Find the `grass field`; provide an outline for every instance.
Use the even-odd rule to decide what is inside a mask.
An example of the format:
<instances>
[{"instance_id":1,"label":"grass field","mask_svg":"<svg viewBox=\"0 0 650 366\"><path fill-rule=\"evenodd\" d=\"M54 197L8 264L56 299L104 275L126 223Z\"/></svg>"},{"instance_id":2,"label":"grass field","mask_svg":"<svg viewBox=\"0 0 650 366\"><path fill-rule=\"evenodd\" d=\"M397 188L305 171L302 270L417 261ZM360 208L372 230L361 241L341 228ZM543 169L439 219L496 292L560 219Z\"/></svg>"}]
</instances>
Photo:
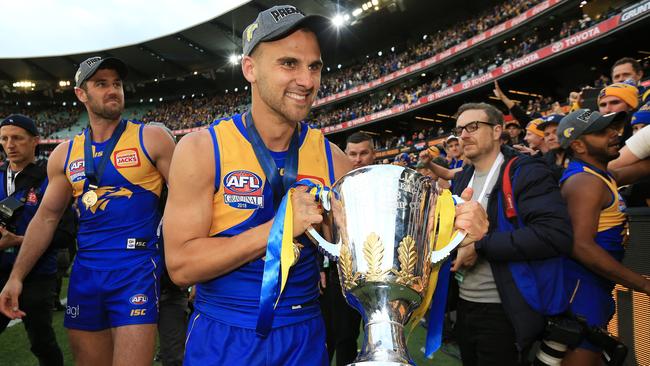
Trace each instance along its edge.
<instances>
[{"instance_id":1,"label":"grass field","mask_svg":"<svg viewBox=\"0 0 650 366\"><path fill-rule=\"evenodd\" d=\"M37 360L29 350L30 346L26 333L22 324L17 324L5 330L0 336L0 365L5 366L31 366L38 365ZM424 343L425 333L424 328L418 326L410 338L408 344L410 353L417 365L429 365L452 366L461 365L458 360L441 352L437 352L432 359L426 359L421 350ZM57 340L63 352L66 365L73 365L72 357L65 330L63 327L63 318L64 312L60 311L54 313L53 324L56 334ZM67 290L67 277L64 286L64 292ZM63 292L62 297L67 295Z\"/></svg>"}]
</instances>

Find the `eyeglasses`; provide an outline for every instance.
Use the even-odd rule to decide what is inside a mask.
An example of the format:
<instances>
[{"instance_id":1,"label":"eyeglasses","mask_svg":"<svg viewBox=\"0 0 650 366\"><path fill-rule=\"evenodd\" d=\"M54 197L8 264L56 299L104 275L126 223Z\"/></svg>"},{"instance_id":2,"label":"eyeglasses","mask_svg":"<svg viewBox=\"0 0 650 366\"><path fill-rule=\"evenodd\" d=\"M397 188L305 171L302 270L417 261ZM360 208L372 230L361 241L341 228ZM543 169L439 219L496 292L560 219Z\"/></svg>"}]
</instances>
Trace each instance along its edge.
<instances>
[{"instance_id":1,"label":"eyeglasses","mask_svg":"<svg viewBox=\"0 0 650 366\"><path fill-rule=\"evenodd\" d=\"M468 133L472 133L478 130L479 126L479 124L484 124L492 126L495 126L495 124L490 123L482 121L474 121L462 126L456 127L451 130L454 136L460 136L462 133L465 129Z\"/></svg>"}]
</instances>

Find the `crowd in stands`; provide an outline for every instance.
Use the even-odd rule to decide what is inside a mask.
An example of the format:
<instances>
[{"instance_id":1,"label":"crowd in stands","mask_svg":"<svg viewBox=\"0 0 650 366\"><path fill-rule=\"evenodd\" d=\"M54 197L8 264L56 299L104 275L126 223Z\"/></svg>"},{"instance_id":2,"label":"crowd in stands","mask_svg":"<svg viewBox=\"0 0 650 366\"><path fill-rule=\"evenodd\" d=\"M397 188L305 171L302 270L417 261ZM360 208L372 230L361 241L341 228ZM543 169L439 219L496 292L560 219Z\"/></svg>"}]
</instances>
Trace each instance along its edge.
<instances>
[{"instance_id":1,"label":"crowd in stands","mask_svg":"<svg viewBox=\"0 0 650 366\"><path fill-rule=\"evenodd\" d=\"M217 119L236 113L243 112L250 101L250 93L246 91L237 92L217 95L192 98L187 97L179 100L167 102L156 105L153 109L148 111L141 119L144 122L163 122L168 127L173 130L196 127L208 124Z\"/></svg>"},{"instance_id":2,"label":"crowd in stands","mask_svg":"<svg viewBox=\"0 0 650 366\"><path fill-rule=\"evenodd\" d=\"M427 35L417 42L407 47L406 51L398 52L388 52L376 57L371 57L358 64L324 75L319 92L319 97L326 97L379 78L415 63L428 58L489 29L508 19L515 17L541 2L540 0L516 1L512 0L495 6L471 19L469 19L443 31L439 31L431 36Z\"/></svg>"},{"instance_id":3,"label":"crowd in stands","mask_svg":"<svg viewBox=\"0 0 650 366\"><path fill-rule=\"evenodd\" d=\"M555 31L547 34L534 33L520 40L516 39L491 50L484 52L479 56L465 58L440 70L434 69L425 80L411 79L392 87L387 91L381 90L373 94L368 98L360 99L332 108L318 109L313 111L310 120L316 126L323 127L332 125L362 117L397 105L413 103L421 97L446 88L495 68L554 42L591 26L602 18L594 19L581 17L581 18L563 22ZM552 101L547 99L537 101L528 108L539 112L548 108ZM607 83L607 77L604 76L596 82L595 87L601 86Z\"/></svg>"},{"instance_id":4,"label":"crowd in stands","mask_svg":"<svg viewBox=\"0 0 650 366\"><path fill-rule=\"evenodd\" d=\"M7 116L11 114L17 113L33 117L39 131L42 137L47 137L58 138L56 132L70 128L78 119L82 109L67 106L47 107L43 106L26 108L24 107L17 110L7 106L0 106L0 116Z\"/></svg>"}]
</instances>

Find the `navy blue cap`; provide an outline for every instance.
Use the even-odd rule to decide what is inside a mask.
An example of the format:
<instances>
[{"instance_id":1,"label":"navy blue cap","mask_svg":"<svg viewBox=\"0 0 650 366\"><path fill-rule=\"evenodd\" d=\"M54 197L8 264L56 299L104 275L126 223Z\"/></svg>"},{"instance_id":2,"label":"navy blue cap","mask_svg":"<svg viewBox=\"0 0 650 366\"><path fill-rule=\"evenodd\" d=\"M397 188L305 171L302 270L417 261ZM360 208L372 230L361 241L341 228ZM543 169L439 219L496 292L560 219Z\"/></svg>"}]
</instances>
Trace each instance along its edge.
<instances>
[{"instance_id":1,"label":"navy blue cap","mask_svg":"<svg viewBox=\"0 0 650 366\"><path fill-rule=\"evenodd\" d=\"M19 114L14 114L5 118L0 124L0 128L4 126L10 125L19 127L24 129L32 135L35 136L39 136L39 133L35 123L32 119L26 116Z\"/></svg>"},{"instance_id":2,"label":"navy blue cap","mask_svg":"<svg viewBox=\"0 0 650 366\"><path fill-rule=\"evenodd\" d=\"M557 124L558 126L564 116L566 115L560 114L551 114L541 118L542 122L537 125L538 129L543 131L546 127L552 124Z\"/></svg>"}]
</instances>

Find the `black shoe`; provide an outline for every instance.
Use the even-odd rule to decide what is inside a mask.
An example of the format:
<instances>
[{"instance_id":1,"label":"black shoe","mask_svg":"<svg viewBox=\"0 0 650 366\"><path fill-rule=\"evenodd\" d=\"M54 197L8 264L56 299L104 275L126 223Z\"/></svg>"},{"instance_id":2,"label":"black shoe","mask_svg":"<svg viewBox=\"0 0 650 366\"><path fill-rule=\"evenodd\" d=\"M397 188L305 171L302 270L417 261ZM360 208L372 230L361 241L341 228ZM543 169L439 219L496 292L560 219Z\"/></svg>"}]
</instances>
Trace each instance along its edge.
<instances>
[{"instance_id":1,"label":"black shoe","mask_svg":"<svg viewBox=\"0 0 650 366\"><path fill-rule=\"evenodd\" d=\"M66 307L59 302L61 301L56 301L54 304L54 311L62 311L66 310Z\"/></svg>"}]
</instances>

